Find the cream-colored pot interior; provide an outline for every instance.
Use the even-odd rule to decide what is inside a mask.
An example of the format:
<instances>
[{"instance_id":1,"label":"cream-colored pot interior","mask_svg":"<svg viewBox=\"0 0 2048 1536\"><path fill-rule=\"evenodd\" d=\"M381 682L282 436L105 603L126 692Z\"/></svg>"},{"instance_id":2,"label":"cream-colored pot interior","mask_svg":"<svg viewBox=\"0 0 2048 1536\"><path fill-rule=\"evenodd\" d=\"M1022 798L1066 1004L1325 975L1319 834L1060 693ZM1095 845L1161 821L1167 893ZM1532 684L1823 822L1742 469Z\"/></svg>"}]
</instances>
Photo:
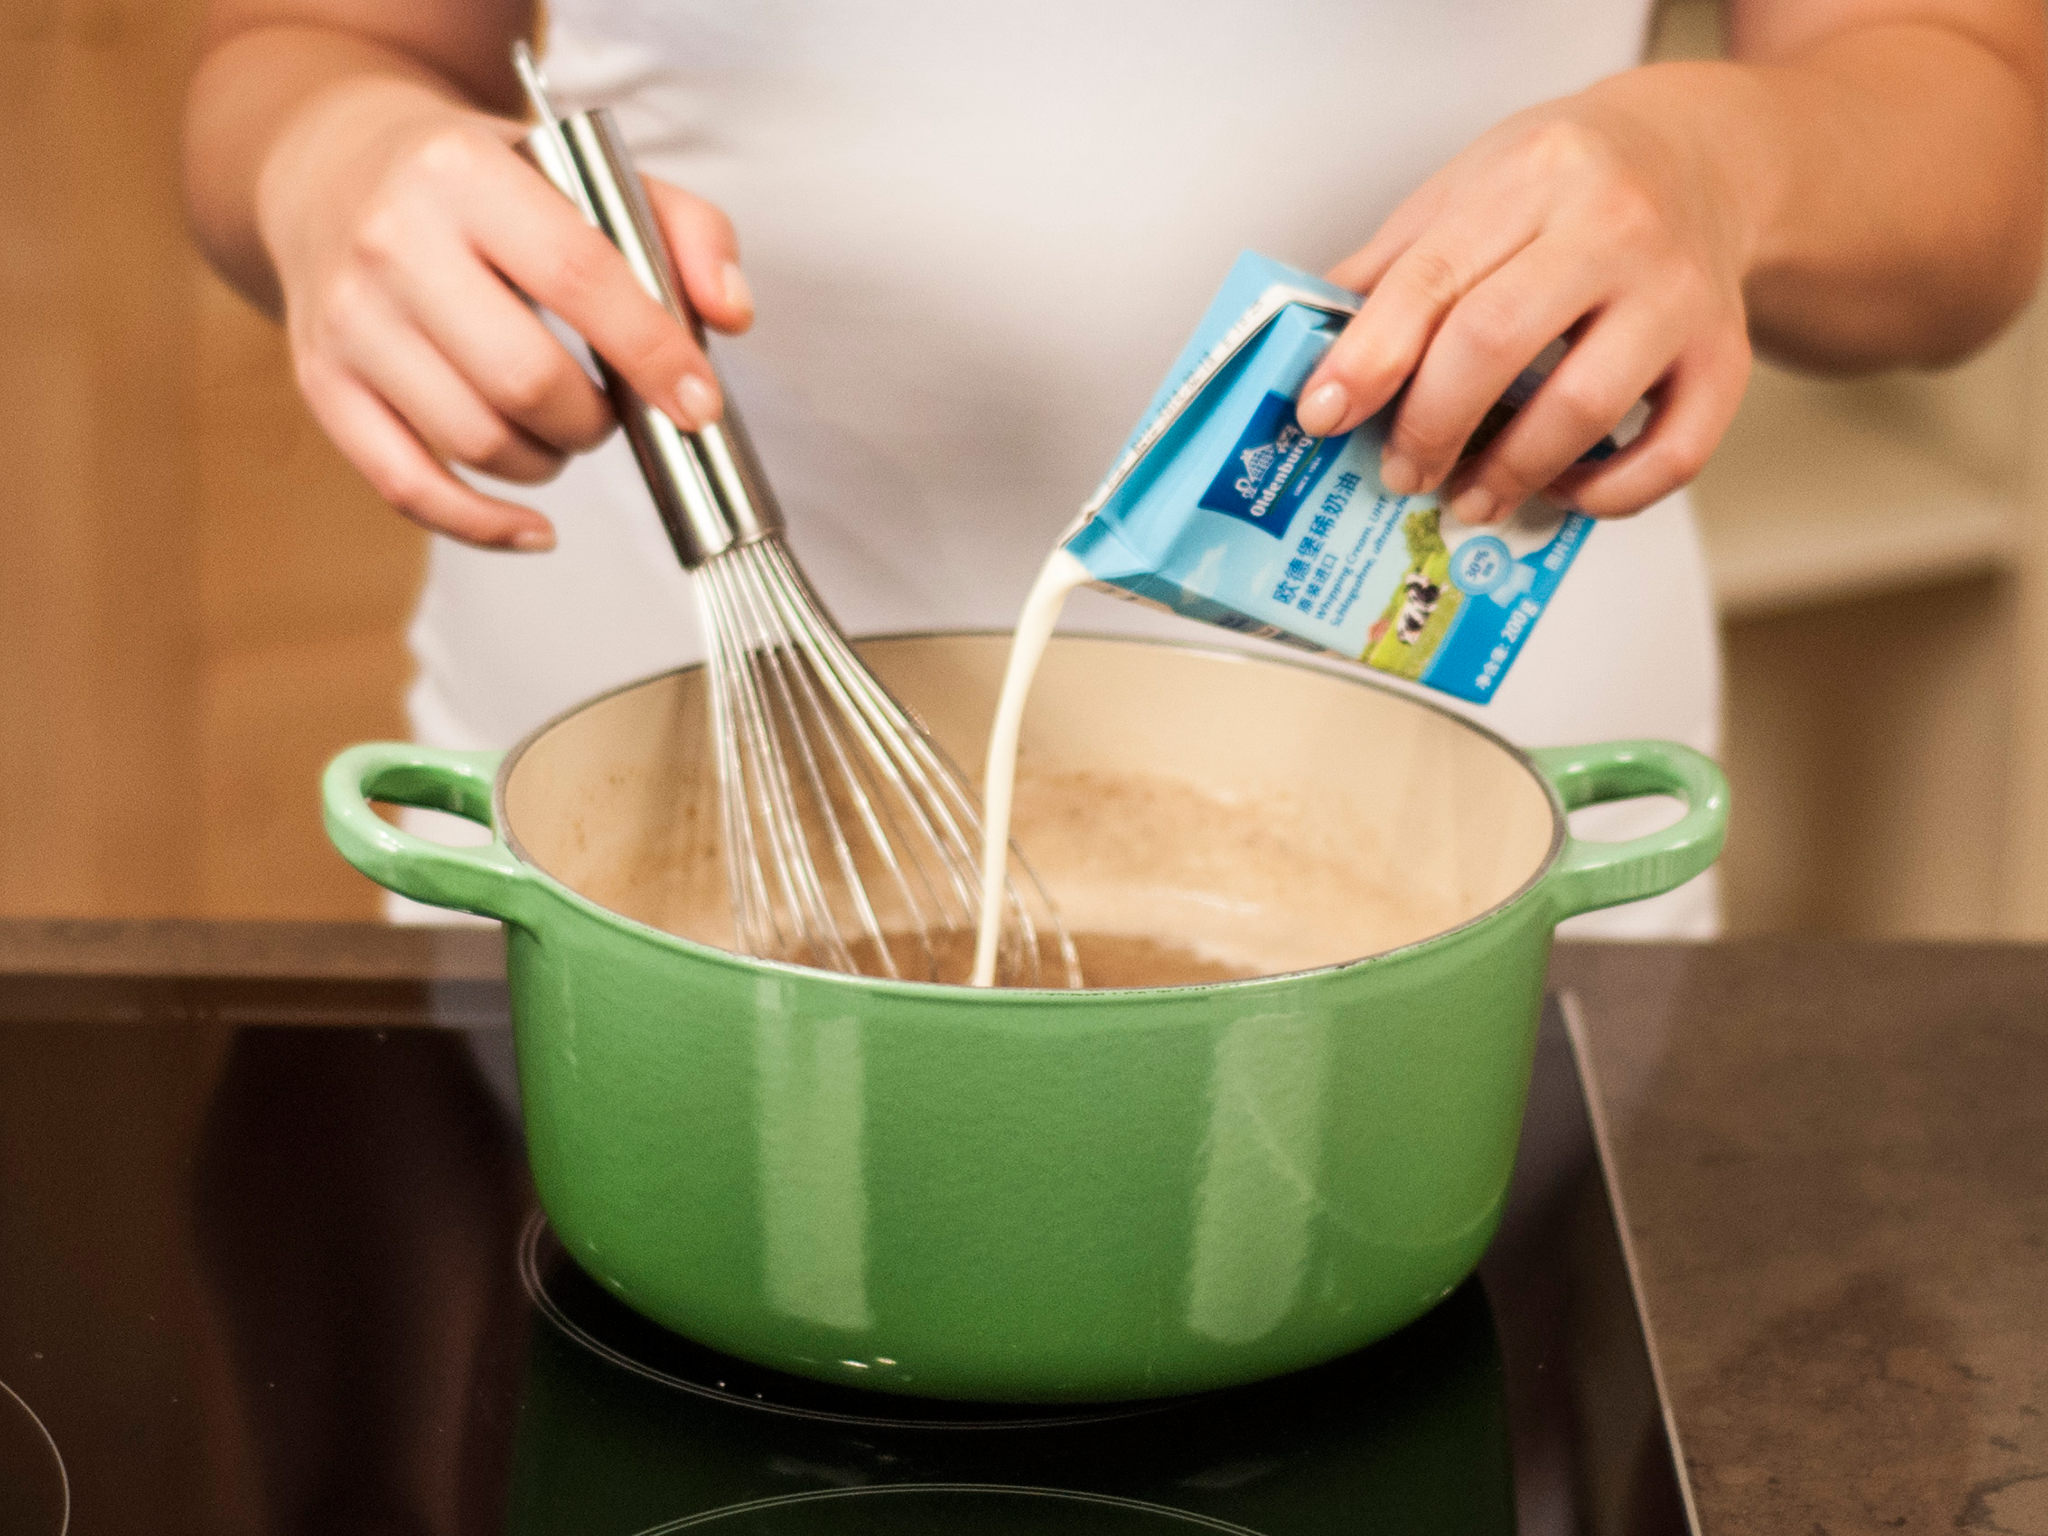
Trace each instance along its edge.
<instances>
[{"instance_id":1,"label":"cream-colored pot interior","mask_svg":"<svg viewBox=\"0 0 2048 1536\"><path fill-rule=\"evenodd\" d=\"M1306 665L1132 640L1058 637L1047 651L1024 726L1014 836L1074 932L1166 938L1232 967L1272 974L1339 963L1415 942L1470 920L1512 896L1542 868L1559 830L1550 799L1531 769L1484 732L1396 692ZM611 693L543 729L516 754L503 789L508 834L526 859L592 902L635 920L717 947L731 939L702 674L692 668ZM1009 639L1001 635L944 635L863 642L869 663L977 783Z\"/></svg>"}]
</instances>

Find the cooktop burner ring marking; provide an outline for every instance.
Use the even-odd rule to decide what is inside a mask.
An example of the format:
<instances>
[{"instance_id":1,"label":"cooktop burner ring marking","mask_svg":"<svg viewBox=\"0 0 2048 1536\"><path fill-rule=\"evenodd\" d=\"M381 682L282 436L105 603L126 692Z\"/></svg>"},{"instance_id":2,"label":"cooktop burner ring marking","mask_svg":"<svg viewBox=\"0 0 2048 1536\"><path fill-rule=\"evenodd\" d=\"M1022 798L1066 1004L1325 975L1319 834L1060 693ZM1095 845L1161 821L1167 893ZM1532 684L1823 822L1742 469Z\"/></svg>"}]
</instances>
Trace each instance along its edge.
<instances>
[{"instance_id":1,"label":"cooktop burner ring marking","mask_svg":"<svg viewBox=\"0 0 2048 1536\"><path fill-rule=\"evenodd\" d=\"M42 1419L23 1397L4 1381L0 1379L0 1390L18 1406L38 1432L49 1451L58 1473L61 1501L57 1536L67 1536L71 1509L71 1495L66 1464L52 1434Z\"/></svg>"},{"instance_id":2,"label":"cooktop burner ring marking","mask_svg":"<svg viewBox=\"0 0 2048 1536\"><path fill-rule=\"evenodd\" d=\"M776 1495L692 1514L638 1532L635 1536L665 1536L723 1519L785 1507L877 1495L907 1494L992 1494L1031 1497L1117 1508L1144 1514L1158 1515L1229 1536L1266 1536L1254 1529L1197 1512L1115 1495L1037 1486L976 1483L889 1483Z\"/></svg>"},{"instance_id":3,"label":"cooktop burner ring marking","mask_svg":"<svg viewBox=\"0 0 2048 1536\"><path fill-rule=\"evenodd\" d=\"M900 1417L883 1414L860 1414L801 1407L721 1391L662 1370L625 1354L576 1323L549 1293L540 1270L540 1245L549 1230L544 1211L537 1209L530 1214L519 1244L519 1276L532 1304L558 1330L606 1362L649 1381L719 1404L800 1419L866 1427L887 1427L946 1432L1083 1427L1165 1411L1177 1403L1172 1399L1132 1404L1105 1404L1096 1412L978 1420ZM877 1399L892 1400L888 1394L876 1393Z\"/></svg>"}]
</instances>

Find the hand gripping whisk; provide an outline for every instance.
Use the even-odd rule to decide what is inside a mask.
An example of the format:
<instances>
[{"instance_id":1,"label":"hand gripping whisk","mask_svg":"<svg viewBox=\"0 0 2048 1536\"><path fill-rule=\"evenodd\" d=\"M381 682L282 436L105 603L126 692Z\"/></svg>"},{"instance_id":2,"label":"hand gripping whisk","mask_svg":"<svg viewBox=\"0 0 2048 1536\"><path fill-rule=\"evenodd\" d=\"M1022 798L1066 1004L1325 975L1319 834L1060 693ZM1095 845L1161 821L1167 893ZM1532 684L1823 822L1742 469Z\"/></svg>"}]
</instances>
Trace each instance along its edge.
<instances>
[{"instance_id":1,"label":"hand gripping whisk","mask_svg":"<svg viewBox=\"0 0 2048 1536\"><path fill-rule=\"evenodd\" d=\"M714 747L736 946L742 952L834 970L927 980L965 980L971 960L978 912L980 816L975 796L925 730L860 662L783 542L781 515L729 400L723 422L689 434L650 406L600 360L604 382L676 552L692 576L705 629ZM531 52L520 42L514 60L540 124L522 146L543 173L621 250L642 286L701 337L701 326L681 295L671 257L620 134L607 110L557 115ZM1080 986L1075 949L1036 879L1013 847L998 981L1012 985Z\"/></svg>"}]
</instances>

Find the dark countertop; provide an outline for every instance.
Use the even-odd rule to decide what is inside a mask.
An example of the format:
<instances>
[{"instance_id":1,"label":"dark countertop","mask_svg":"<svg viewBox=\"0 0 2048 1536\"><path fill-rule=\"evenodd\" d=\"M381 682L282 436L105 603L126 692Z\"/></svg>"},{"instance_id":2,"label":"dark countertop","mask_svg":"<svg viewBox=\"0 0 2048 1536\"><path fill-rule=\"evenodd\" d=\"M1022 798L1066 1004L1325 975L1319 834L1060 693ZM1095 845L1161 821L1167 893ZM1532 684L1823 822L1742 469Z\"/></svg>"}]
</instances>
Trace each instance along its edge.
<instances>
[{"instance_id":1,"label":"dark countertop","mask_svg":"<svg viewBox=\"0 0 2048 1536\"><path fill-rule=\"evenodd\" d=\"M1639 1276L1651 1338L1706 1533L1829 1535L1866 1531L2048 1532L2048 948L1776 941L1699 946L1560 946L1552 981L1578 995L1591 1095Z\"/></svg>"},{"instance_id":2,"label":"dark countertop","mask_svg":"<svg viewBox=\"0 0 2048 1536\"><path fill-rule=\"evenodd\" d=\"M2048 1533L2048 948L1776 941L1706 945L1561 945L1552 982L1570 995L1601 1135L1702 1525L1709 1536L1914 1530ZM38 977L84 1016L276 1015L287 998L296 1017L343 1021L480 1018L503 1012L496 932L303 925L0 922L0 970L15 997L35 998Z\"/></svg>"}]
</instances>

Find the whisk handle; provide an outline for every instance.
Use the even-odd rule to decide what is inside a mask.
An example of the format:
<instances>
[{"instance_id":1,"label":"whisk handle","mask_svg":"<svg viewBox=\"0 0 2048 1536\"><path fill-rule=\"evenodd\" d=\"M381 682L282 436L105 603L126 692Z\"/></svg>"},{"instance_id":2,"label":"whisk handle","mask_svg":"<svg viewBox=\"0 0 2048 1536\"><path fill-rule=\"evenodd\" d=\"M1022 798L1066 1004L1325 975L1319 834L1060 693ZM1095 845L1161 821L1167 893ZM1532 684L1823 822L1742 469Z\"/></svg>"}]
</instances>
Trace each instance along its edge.
<instances>
[{"instance_id":1,"label":"whisk handle","mask_svg":"<svg viewBox=\"0 0 2048 1536\"><path fill-rule=\"evenodd\" d=\"M644 400L600 356L598 363L610 398L679 559L692 570L726 549L780 530L782 517L729 397L722 421L690 434ZM608 109L556 116L528 59L523 70L541 123L520 142L522 151L624 255L639 284L702 341L702 326L675 279L675 263L628 150Z\"/></svg>"}]
</instances>

